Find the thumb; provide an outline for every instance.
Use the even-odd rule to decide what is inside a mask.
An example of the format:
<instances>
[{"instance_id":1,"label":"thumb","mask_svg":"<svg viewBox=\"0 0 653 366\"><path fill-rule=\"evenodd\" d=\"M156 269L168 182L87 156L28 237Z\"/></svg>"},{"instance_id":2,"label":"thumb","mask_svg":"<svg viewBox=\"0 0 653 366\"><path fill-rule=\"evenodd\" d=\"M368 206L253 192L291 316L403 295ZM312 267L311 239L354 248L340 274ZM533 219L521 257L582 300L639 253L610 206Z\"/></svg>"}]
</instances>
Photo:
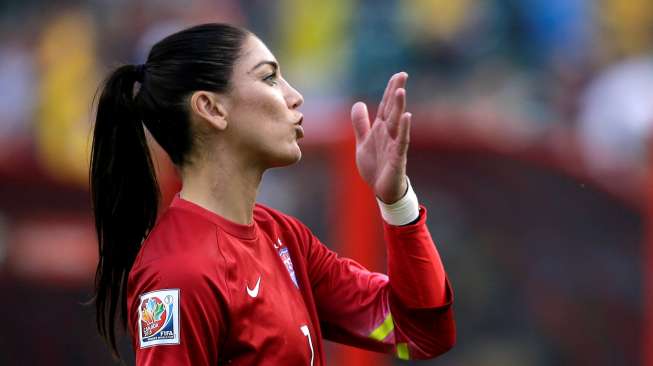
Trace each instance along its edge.
<instances>
[{"instance_id":1,"label":"thumb","mask_svg":"<svg viewBox=\"0 0 653 366\"><path fill-rule=\"evenodd\" d=\"M369 131L370 129L369 115L367 107L365 103L361 102L357 102L352 106L351 115L352 123L354 131L355 136L357 143L362 141Z\"/></svg>"}]
</instances>

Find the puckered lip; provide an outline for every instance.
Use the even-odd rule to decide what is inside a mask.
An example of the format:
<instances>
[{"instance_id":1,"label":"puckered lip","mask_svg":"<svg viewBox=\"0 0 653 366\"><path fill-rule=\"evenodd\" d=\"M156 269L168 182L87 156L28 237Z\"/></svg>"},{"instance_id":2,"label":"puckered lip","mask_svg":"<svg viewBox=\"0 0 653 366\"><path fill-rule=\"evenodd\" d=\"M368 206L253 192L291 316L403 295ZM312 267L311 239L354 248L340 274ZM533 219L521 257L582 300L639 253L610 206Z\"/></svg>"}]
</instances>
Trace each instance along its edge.
<instances>
[{"instance_id":1,"label":"puckered lip","mask_svg":"<svg viewBox=\"0 0 653 366\"><path fill-rule=\"evenodd\" d=\"M303 127L298 124L295 125L296 135L297 139L300 139L304 137L304 132Z\"/></svg>"},{"instance_id":2,"label":"puckered lip","mask_svg":"<svg viewBox=\"0 0 653 366\"><path fill-rule=\"evenodd\" d=\"M296 138L299 139L303 138L304 136L304 131L302 126L303 120L303 115L300 115L299 119L294 124L296 132Z\"/></svg>"}]
</instances>

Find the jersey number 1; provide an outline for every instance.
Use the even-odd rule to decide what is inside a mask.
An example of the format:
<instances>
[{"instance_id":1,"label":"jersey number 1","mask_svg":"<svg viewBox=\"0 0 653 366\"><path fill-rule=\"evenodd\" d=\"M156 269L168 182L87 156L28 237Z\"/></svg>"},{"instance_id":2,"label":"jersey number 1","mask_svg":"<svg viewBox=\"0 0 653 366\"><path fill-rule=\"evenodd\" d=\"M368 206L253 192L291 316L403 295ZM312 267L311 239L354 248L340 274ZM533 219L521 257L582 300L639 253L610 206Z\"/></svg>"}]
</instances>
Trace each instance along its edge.
<instances>
[{"instance_id":1,"label":"jersey number 1","mask_svg":"<svg viewBox=\"0 0 653 366\"><path fill-rule=\"evenodd\" d=\"M310 333L309 329L307 325L302 325L300 328L300 329L304 335L305 336L308 338L308 341L311 352L311 361L310 365L313 366L314 358L314 351L313 347Z\"/></svg>"}]
</instances>

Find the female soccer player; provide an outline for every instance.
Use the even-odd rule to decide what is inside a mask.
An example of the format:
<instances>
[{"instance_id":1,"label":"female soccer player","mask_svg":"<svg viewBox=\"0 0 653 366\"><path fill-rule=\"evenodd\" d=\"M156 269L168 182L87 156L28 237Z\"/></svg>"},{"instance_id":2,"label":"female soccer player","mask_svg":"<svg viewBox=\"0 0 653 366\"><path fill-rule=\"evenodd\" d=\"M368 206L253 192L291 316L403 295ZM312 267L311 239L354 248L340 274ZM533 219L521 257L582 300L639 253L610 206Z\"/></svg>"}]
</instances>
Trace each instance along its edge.
<instances>
[{"instance_id":1,"label":"female soccer player","mask_svg":"<svg viewBox=\"0 0 653 366\"><path fill-rule=\"evenodd\" d=\"M377 196L385 227L389 275L370 272L354 261L339 257L324 246L299 220L254 202L265 169L293 164L302 156L297 142L303 136L302 97L283 77L275 57L255 35L241 28L220 24L205 24L171 35L153 47L144 65L125 65L115 70L107 80L99 101L92 148L91 186L100 257L96 277L97 326L116 352L115 317L130 330L137 365L324 365L323 338L375 351L391 353L402 359L432 358L450 349L455 341L455 328L451 307L452 295L445 272L426 225L426 209L420 206L405 174L411 115L405 111L405 72L391 77L372 124L364 103L356 103L352 109L352 121L357 141L356 158L359 172ZM159 191L146 141L143 124L167 153L179 171L184 186L165 213L156 221Z\"/></svg>"}]
</instances>

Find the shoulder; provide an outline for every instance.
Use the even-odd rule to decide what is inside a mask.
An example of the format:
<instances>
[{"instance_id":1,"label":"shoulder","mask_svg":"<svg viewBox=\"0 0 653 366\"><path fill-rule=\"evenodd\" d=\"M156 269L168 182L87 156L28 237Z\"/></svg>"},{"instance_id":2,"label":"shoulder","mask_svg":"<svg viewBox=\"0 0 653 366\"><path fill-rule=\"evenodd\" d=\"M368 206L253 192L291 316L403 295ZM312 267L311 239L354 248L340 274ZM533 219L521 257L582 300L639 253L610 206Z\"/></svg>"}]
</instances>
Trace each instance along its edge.
<instances>
[{"instance_id":1,"label":"shoulder","mask_svg":"<svg viewBox=\"0 0 653 366\"><path fill-rule=\"evenodd\" d=\"M128 279L128 292L133 296L157 289L175 288L193 292L198 291L205 293L220 282L220 272L224 264L218 248L216 228L212 223L183 210L170 207L161 217L143 244L130 271Z\"/></svg>"},{"instance_id":2,"label":"shoulder","mask_svg":"<svg viewBox=\"0 0 653 366\"><path fill-rule=\"evenodd\" d=\"M192 270L203 265L210 265L213 259L218 256L216 245L217 237L215 225L209 221L182 209L176 208L169 208L159 219L156 224L143 243L131 271L149 267L153 269L161 268L168 272L174 267L173 273L182 272L186 269Z\"/></svg>"},{"instance_id":3,"label":"shoulder","mask_svg":"<svg viewBox=\"0 0 653 366\"><path fill-rule=\"evenodd\" d=\"M191 212L181 209L172 207L167 210L159 219L154 227L143 243L141 251L142 256L149 256L153 255L156 257L167 254L177 255L181 250L185 253L204 250L203 246L208 242L215 242L216 234L216 226L211 222Z\"/></svg>"}]
</instances>

